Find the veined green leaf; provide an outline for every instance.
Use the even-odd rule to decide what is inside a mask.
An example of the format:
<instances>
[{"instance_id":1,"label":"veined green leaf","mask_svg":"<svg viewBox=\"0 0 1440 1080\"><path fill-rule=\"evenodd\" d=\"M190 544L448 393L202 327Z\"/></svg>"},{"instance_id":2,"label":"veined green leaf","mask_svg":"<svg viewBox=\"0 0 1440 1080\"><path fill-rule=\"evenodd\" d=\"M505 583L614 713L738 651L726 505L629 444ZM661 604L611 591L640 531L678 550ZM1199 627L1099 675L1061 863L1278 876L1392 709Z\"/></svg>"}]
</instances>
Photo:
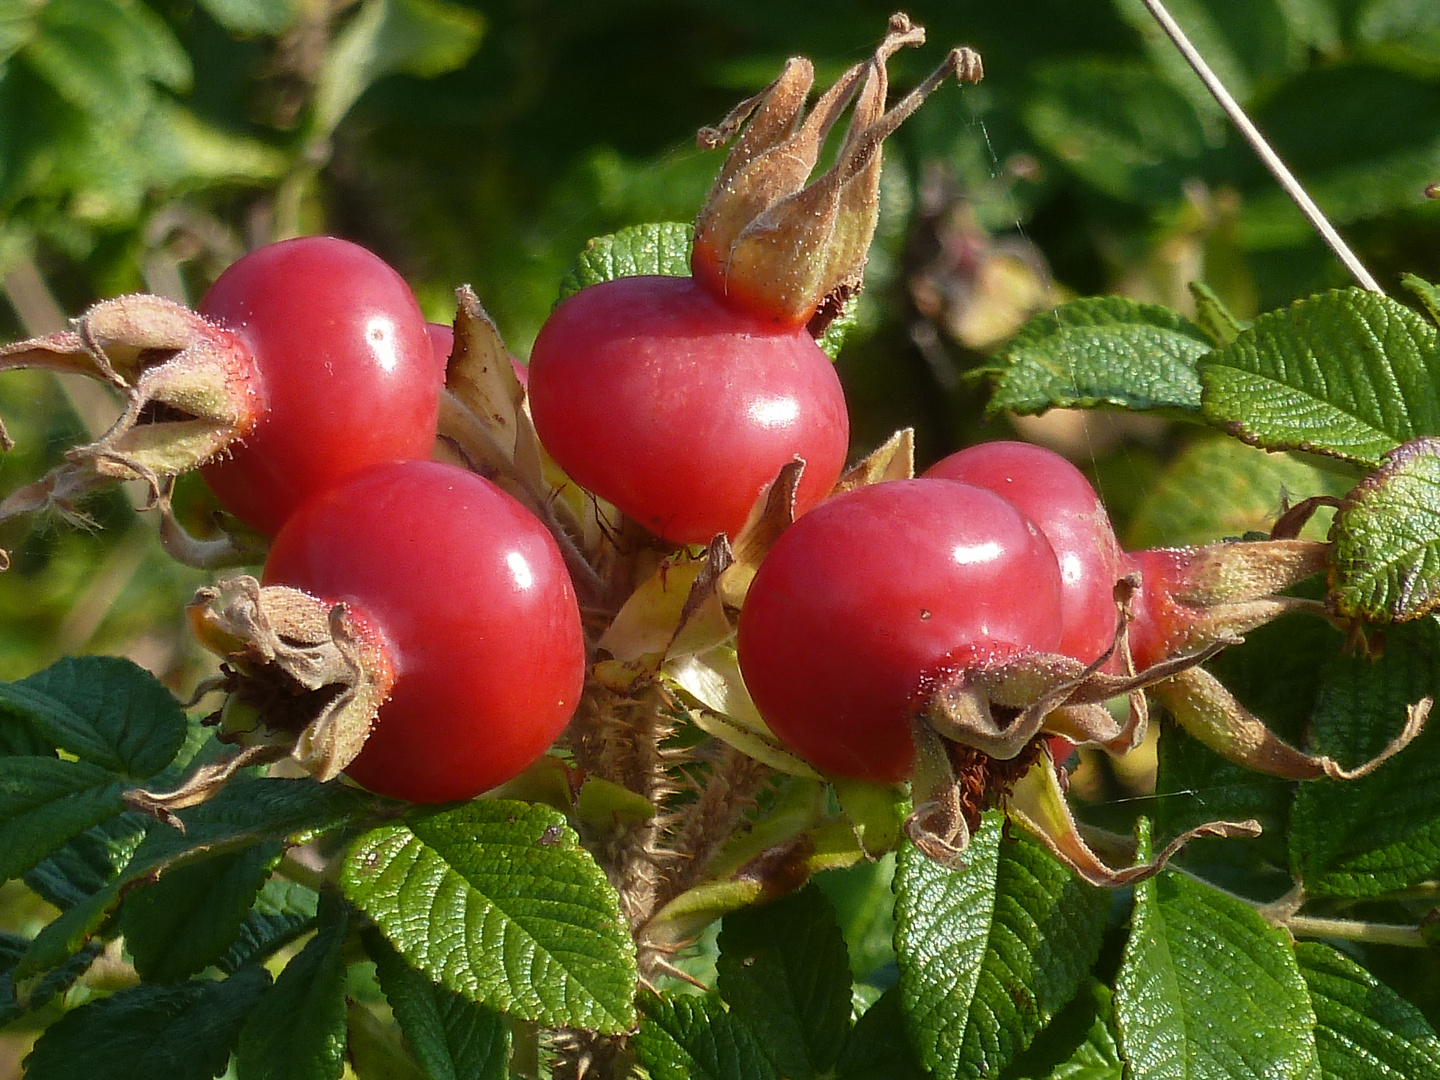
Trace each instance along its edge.
<instances>
[{"instance_id":1,"label":"veined green leaf","mask_svg":"<svg viewBox=\"0 0 1440 1080\"><path fill-rule=\"evenodd\" d=\"M319 931L283 969L274 984L253 1009L241 1030L237 1054L237 1072L240 1080L338 1080L344 1068L347 1037L346 964L343 949L352 913L339 898L322 899Z\"/></svg>"},{"instance_id":2,"label":"veined green leaf","mask_svg":"<svg viewBox=\"0 0 1440 1080\"><path fill-rule=\"evenodd\" d=\"M841 1080L929 1080L930 1074L922 1068L905 1030L900 987L894 986L887 990L863 1013L855 1024L838 1062L836 1074Z\"/></svg>"},{"instance_id":3,"label":"veined green leaf","mask_svg":"<svg viewBox=\"0 0 1440 1080\"><path fill-rule=\"evenodd\" d=\"M1357 288L1327 292L1259 317L1233 344L1204 358L1199 364L1205 418L1266 449L1310 449L1374 467L1399 444L1422 435L1440 434L1440 331L1424 317L1393 300Z\"/></svg>"},{"instance_id":4,"label":"veined green leaf","mask_svg":"<svg viewBox=\"0 0 1440 1080\"><path fill-rule=\"evenodd\" d=\"M1318 1069L1314 1012L1287 933L1269 926L1254 908L1174 871L1164 871L1137 887L1130 935L1115 984L1115 1006L1122 1053L1135 1080L1313 1080Z\"/></svg>"},{"instance_id":5,"label":"veined green leaf","mask_svg":"<svg viewBox=\"0 0 1440 1080\"><path fill-rule=\"evenodd\" d=\"M240 933L240 929L267 878L283 854L283 843L268 841L171 870L153 882L126 894L119 924L137 971L146 982L178 982L197 974L222 958Z\"/></svg>"},{"instance_id":6,"label":"veined green leaf","mask_svg":"<svg viewBox=\"0 0 1440 1080\"><path fill-rule=\"evenodd\" d=\"M478 800L460 807L384 826L361 837L347 857L341 881L348 897L370 916L405 958L438 982L466 998L544 1024L578 1026L609 1032L626 1031L634 1021L635 949L614 891L559 812L547 807L500 800Z\"/></svg>"},{"instance_id":7,"label":"veined green leaf","mask_svg":"<svg viewBox=\"0 0 1440 1080\"><path fill-rule=\"evenodd\" d=\"M662 997L646 993L641 1000L643 1015L638 1035L633 1039L636 1055L653 1080L779 1080L779 1076L750 1031L725 1007L716 993L705 996L678 995Z\"/></svg>"},{"instance_id":8,"label":"veined green leaf","mask_svg":"<svg viewBox=\"0 0 1440 1080\"><path fill-rule=\"evenodd\" d=\"M26 1012L41 1008L56 995L66 989L87 970L100 950L98 945L82 951L65 964L47 973L39 982L28 988L24 1005L18 999L13 976L14 970L29 947L29 941L17 935L0 932L0 1029Z\"/></svg>"},{"instance_id":9,"label":"veined green leaf","mask_svg":"<svg viewBox=\"0 0 1440 1080\"><path fill-rule=\"evenodd\" d=\"M38 757L0 757L0 882L18 876L81 833L122 810L123 782L109 771L87 762Z\"/></svg>"},{"instance_id":10,"label":"veined green leaf","mask_svg":"<svg viewBox=\"0 0 1440 1080\"><path fill-rule=\"evenodd\" d=\"M1440 875L1440 727L1431 724L1410 747L1370 775L1350 782L1315 780L1299 785L1291 817L1290 862L1294 874L1311 896L1371 897ZM1403 725L1406 708L1424 696L1440 694L1440 623L1430 618L1387 628L1385 650L1377 660L1337 655L1321 672L1319 695L1311 722L1314 749L1352 766L1378 753Z\"/></svg>"},{"instance_id":11,"label":"veined green leaf","mask_svg":"<svg viewBox=\"0 0 1440 1080\"><path fill-rule=\"evenodd\" d=\"M1398 1080L1436 1075L1440 1068L1440 1039L1416 1008L1353 961L1325 944L1305 942L1295 945L1296 956L1317 1016L1316 1039L1324 1080Z\"/></svg>"},{"instance_id":12,"label":"veined green leaf","mask_svg":"<svg viewBox=\"0 0 1440 1080\"><path fill-rule=\"evenodd\" d=\"M499 1013L467 1000L437 984L410 966L373 927L363 934L367 951L376 964L379 982L410 1047L430 1080L507 1080L512 1035Z\"/></svg>"},{"instance_id":13,"label":"veined green leaf","mask_svg":"<svg viewBox=\"0 0 1440 1080\"><path fill-rule=\"evenodd\" d=\"M1440 604L1440 439L1425 438L1410 441L1390 453L1384 466L1361 482L1344 500L1331 531L1331 601L1340 614L1376 621L1403 621L1417 618Z\"/></svg>"},{"instance_id":14,"label":"veined green leaf","mask_svg":"<svg viewBox=\"0 0 1440 1080\"><path fill-rule=\"evenodd\" d=\"M50 855L25 875L25 882L31 889L62 910L68 909L101 889L121 872L141 843L153 820L135 812L127 812L113 816L80 834Z\"/></svg>"},{"instance_id":15,"label":"veined green leaf","mask_svg":"<svg viewBox=\"0 0 1440 1080\"><path fill-rule=\"evenodd\" d=\"M153 676L127 659L95 656L66 658L28 678L0 686L0 711L22 717L55 746L105 769L141 780L154 776L169 764L186 740L187 720L177 701Z\"/></svg>"},{"instance_id":16,"label":"veined green leaf","mask_svg":"<svg viewBox=\"0 0 1440 1080\"><path fill-rule=\"evenodd\" d=\"M256 965L223 980L197 980L169 987L143 985L122 990L89 1003L63 1016L43 1033L26 1062L26 1076L34 1080L74 1080L85 1075L109 1080L207 1080L223 1072L246 1016L269 985L269 975Z\"/></svg>"},{"instance_id":17,"label":"veined green leaf","mask_svg":"<svg viewBox=\"0 0 1440 1080\"><path fill-rule=\"evenodd\" d=\"M315 920L318 909L319 894L307 887L281 878L272 878L263 887L241 925L237 936L224 956L215 963L218 968L228 974L267 956L304 932Z\"/></svg>"},{"instance_id":18,"label":"veined green leaf","mask_svg":"<svg viewBox=\"0 0 1440 1080\"><path fill-rule=\"evenodd\" d=\"M1106 405L1135 410L1163 410L1195 413L1200 407L1200 388L1195 363L1212 348L1203 330L1169 309L1114 297L1075 300L1029 320L996 358L996 385L988 411L1010 410L1024 414L1037 413L1053 407L1093 407Z\"/></svg>"},{"instance_id":19,"label":"veined green leaf","mask_svg":"<svg viewBox=\"0 0 1440 1080\"><path fill-rule=\"evenodd\" d=\"M690 273L691 228L688 224L661 222L630 226L610 235L595 238L590 241L561 279L557 304L587 286L622 277L653 275L688 277Z\"/></svg>"},{"instance_id":20,"label":"veined green leaf","mask_svg":"<svg viewBox=\"0 0 1440 1080\"><path fill-rule=\"evenodd\" d=\"M1108 892L1083 884L1028 836L1002 841L1002 814L990 811L965 853L965 867L953 871L928 860L909 844L901 849L896 871L896 938L902 999L910 1031L923 1063L941 1080L998 1073L1072 997L1096 957L1110 901Z\"/></svg>"},{"instance_id":21,"label":"veined green leaf","mask_svg":"<svg viewBox=\"0 0 1440 1080\"><path fill-rule=\"evenodd\" d=\"M846 947L832 906L813 882L802 890L762 906L726 914L719 937L718 990L732 1012L747 1026L781 1075L795 1080L832 1075L850 1027L851 1001L851 975Z\"/></svg>"}]
</instances>

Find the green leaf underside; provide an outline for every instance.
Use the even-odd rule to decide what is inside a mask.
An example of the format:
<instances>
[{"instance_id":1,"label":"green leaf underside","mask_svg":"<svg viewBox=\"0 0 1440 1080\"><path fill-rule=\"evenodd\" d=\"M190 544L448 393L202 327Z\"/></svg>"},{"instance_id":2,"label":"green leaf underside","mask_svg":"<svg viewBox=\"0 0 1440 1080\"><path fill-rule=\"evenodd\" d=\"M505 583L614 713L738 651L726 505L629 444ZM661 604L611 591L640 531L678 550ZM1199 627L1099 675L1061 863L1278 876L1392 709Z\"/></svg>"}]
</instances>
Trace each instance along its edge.
<instances>
[{"instance_id":1,"label":"green leaf underside","mask_svg":"<svg viewBox=\"0 0 1440 1080\"><path fill-rule=\"evenodd\" d=\"M1138 885L1130 935L1115 983L1115 1009L1123 1055L1135 1080L1286 1080L1312 1080L1317 1068L1313 1010L1287 934L1268 925L1252 907L1171 870Z\"/></svg>"},{"instance_id":2,"label":"green leaf underside","mask_svg":"<svg viewBox=\"0 0 1440 1080\"><path fill-rule=\"evenodd\" d=\"M252 1011L241 1032L237 1054L237 1069L240 1080L338 1080L344 1069L347 1024L345 939L352 914L339 898L322 903L319 931L284 968L270 989Z\"/></svg>"},{"instance_id":3,"label":"green leaf underside","mask_svg":"<svg viewBox=\"0 0 1440 1080\"><path fill-rule=\"evenodd\" d=\"M1406 444L1391 454L1385 466L1356 487L1337 514L1332 534L1331 565L1335 580L1330 597L1340 614L1381 621L1414 619L1440 603L1440 439L1421 439Z\"/></svg>"},{"instance_id":4,"label":"green leaf underside","mask_svg":"<svg viewBox=\"0 0 1440 1080\"><path fill-rule=\"evenodd\" d=\"M173 869L154 882L127 894L119 923L138 973L148 982L176 982L195 975L222 958L238 936L259 891L282 856L285 847L280 842L270 841Z\"/></svg>"},{"instance_id":5,"label":"green leaf underside","mask_svg":"<svg viewBox=\"0 0 1440 1080\"><path fill-rule=\"evenodd\" d=\"M883 993L857 1021L839 1059L836 1073L842 1080L928 1080L930 1075L921 1066L906 1033L900 988L896 985Z\"/></svg>"},{"instance_id":6,"label":"green leaf underside","mask_svg":"<svg viewBox=\"0 0 1440 1080\"><path fill-rule=\"evenodd\" d=\"M55 747L65 750L86 762L138 780L148 779L166 767L183 745L187 728L184 713L172 695L152 675L130 661L109 656L65 658L48 668L21 681L0 685L0 712L22 716Z\"/></svg>"},{"instance_id":7,"label":"green leaf underside","mask_svg":"<svg viewBox=\"0 0 1440 1080\"><path fill-rule=\"evenodd\" d=\"M319 895L312 889L288 880L275 878L265 883L225 955L215 963L222 972L230 973L267 955L297 937L313 923L318 909Z\"/></svg>"},{"instance_id":8,"label":"green leaf underside","mask_svg":"<svg viewBox=\"0 0 1440 1080\"><path fill-rule=\"evenodd\" d=\"M1203 331L1171 309L1114 297L1075 300L1029 320L996 359L998 377L987 411L1009 410L1027 415L1055 407L1092 407L1106 405L1135 410L1168 410L1193 413L1200 408L1200 387L1195 363L1212 348Z\"/></svg>"},{"instance_id":9,"label":"green leaf underside","mask_svg":"<svg viewBox=\"0 0 1440 1080\"><path fill-rule=\"evenodd\" d=\"M1440 433L1440 361L1436 327L1419 314L1393 300L1357 288L1324 293L1260 317L1229 346L1206 357L1199 365L1206 418L1258 445L1272 449L1311 449L1374 467L1396 445L1422 435Z\"/></svg>"},{"instance_id":10,"label":"green leaf underside","mask_svg":"<svg viewBox=\"0 0 1440 1080\"><path fill-rule=\"evenodd\" d=\"M85 943L116 907L125 890L135 882L164 872L173 866L268 840L280 840L297 834L341 824L371 804L364 794L337 784L322 785L310 779L256 778L247 777L233 780L209 801L178 813L186 825L186 832L167 827L150 829L121 874L109 880L102 889L72 906L38 934L20 965L23 976L56 967Z\"/></svg>"},{"instance_id":11,"label":"green leaf underside","mask_svg":"<svg viewBox=\"0 0 1440 1080\"><path fill-rule=\"evenodd\" d=\"M134 854L152 822L142 814L127 812L113 816L80 834L51 854L25 875L25 882L33 890L60 909L66 910L97 892L119 873Z\"/></svg>"},{"instance_id":12,"label":"green leaf underside","mask_svg":"<svg viewBox=\"0 0 1440 1080\"><path fill-rule=\"evenodd\" d=\"M45 1031L25 1064L28 1080L73 1080L77 1077L103 1077L107 1080L208 1080L224 1071L247 1014L269 985L269 975L259 966L245 969L224 980L196 980L174 986L137 986L89 1003L64 1016Z\"/></svg>"},{"instance_id":13,"label":"green leaf underside","mask_svg":"<svg viewBox=\"0 0 1440 1080\"><path fill-rule=\"evenodd\" d=\"M12 757L0 759L0 881L17 877L81 833L121 811L124 782L108 770L87 762L44 757Z\"/></svg>"},{"instance_id":14,"label":"green leaf underside","mask_svg":"<svg viewBox=\"0 0 1440 1080\"><path fill-rule=\"evenodd\" d=\"M507 1080L511 1035L499 1013L467 1000L438 985L411 967L373 927L364 932L365 947L376 964L379 982L410 1047L431 1080Z\"/></svg>"},{"instance_id":15,"label":"green leaf underside","mask_svg":"<svg viewBox=\"0 0 1440 1080\"><path fill-rule=\"evenodd\" d=\"M1080 882L1035 842L1025 837L1002 841L1002 814L991 811L966 850L964 868L950 871L925 858L909 844L902 848L896 872L896 942L904 1007L921 1060L940 1080L999 1072L1072 997L1098 953L1110 895Z\"/></svg>"},{"instance_id":16,"label":"green leaf underside","mask_svg":"<svg viewBox=\"0 0 1440 1080\"><path fill-rule=\"evenodd\" d=\"M1327 945L1304 941L1295 945L1296 956L1318 1019L1315 1031L1323 1080L1403 1080L1440 1075L1440 1040L1418 1009L1351 960Z\"/></svg>"},{"instance_id":17,"label":"green leaf underside","mask_svg":"<svg viewBox=\"0 0 1440 1080\"><path fill-rule=\"evenodd\" d=\"M1365 897L1400 889L1440 875L1440 728L1432 724L1403 752L1369 776L1347 782L1316 780L1299 785L1290 819L1290 868L1311 896ZM1404 721L1406 706L1428 695L1440 694L1440 622L1429 618L1387 629L1384 653L1376 660L1340 655L1324 667L1311 726L1314 747L1350 766L1373 756L1397 733Z\"/></svg>"},{"instance_id":18,"label":"green leaf underside","mask_svg":"<svg viewBox=\"0 0 1440 1080\"><path fill-rule=\"evenodd\" d=\"M758 908L746 909L725 916L719 938L718 989L733 1013L755 1034L780 1074L797 1080L832 1073L850 1025L852 982L846 946L833 908L814 883L802 890Z\"/></svg>"},{"instance_id":19,"label":"green leaf underside","mask_svg":"<svg viewBox=\"0 0 1440 1080\"><path fill-rule=\"evenodd\" d=\"M56 995L66 989L87 970L100 950L98 945L83 950L64 964L48 973L28 990L24 1006L19 1003L14 982L14 970L28 948L29 942L25 937L0 932L0 1027L29 1011L42 1007Z\"/></svg>"},{"instance_id":20,"label":"green leaf underside","mask_svg":"<svg viewBox=\"0 0 1440 1080\"><path fill-rule=\"evenodd\" d=\"M716 993L705 996L681 995L663 998L647 993L641 999L643 1014L638 1034L632 1042L638 1059L654 1080L779 1080L779 1075L752 1034L724 1005Z\"/></svg>"},{"instance_id":21,"label":"green leaf underside","mask_svg":"<svg viewBox=\"0 0 1440 1080\"><path fill-rule=\"evenodd\" d=\"M1197 440L1170 462L1146 492L1127 529L1125 538L1128 549L1213 543L1220 538L1241 536L1250 531L1269 531L1286 506L1315 495L1342 496L1349 487L1344 479L1326 472L1294 455L1269 453L1222 436L1212 435ZM1304 535L1324 539L1318 523Z\"/></svg>"},{"instance_id":22,"label":"green leaf underside","mask_svg":"<svg viewBox=\"0 0 1440 1080\"><path fill-rule=\"evenodd\" d=\"M631 226L612 234L592 239L562 278L557 303L587 286L623 277L653 275L686 277L690 275L691 226L669 221Z\"/></svg>"},{"instance_id":23,"label":"green leaf underside","mask_svg":"<svg viewBox=\"0 0 1440 1080\"><path fill-rule=\"evenodd\" d=\"M1402 284L1414 295L1418 298L1433 321L1440 325L1440 286L1430 282L1414 274L1406 273L1401 276Z\"/></svg>"},{"instance_id":24,"label":"green leaf underside","mask_svg":"<svg viewBox=\"0 0 1440 1080\"><path fill-rule=\"evenodd\" d=\"M443 985L469 999L535 1022L619 1033L633 1026L636 965L633 943L613 889L557 811L543 806L496 800L479 802L375 829L361 838L346 858L341 882L348 897L371 917L406 959Z\"/></svg>"}]
</instances>

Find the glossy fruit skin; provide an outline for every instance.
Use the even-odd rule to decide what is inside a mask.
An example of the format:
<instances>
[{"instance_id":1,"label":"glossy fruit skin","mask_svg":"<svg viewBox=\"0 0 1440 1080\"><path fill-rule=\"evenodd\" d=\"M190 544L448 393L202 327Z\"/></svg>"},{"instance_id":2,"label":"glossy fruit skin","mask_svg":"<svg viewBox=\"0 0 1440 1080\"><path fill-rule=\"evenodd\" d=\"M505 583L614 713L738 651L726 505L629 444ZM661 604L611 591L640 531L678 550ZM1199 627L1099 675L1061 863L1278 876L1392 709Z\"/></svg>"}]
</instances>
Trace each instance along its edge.
<instances>
[{"instance_id":1,"label":"glossy fruit skin","mask_svg":"<svg viewBox=\"0 0 1440 1080\"><path fill-rule=\"evenodd\" d=\"M797 496L797 512L803 513L829 494L843 467L848 445L848 417L840 384L831 362L804 330L783 330L723 306L688 277L631 277L591 286L565 299L539 333L529 364L530 405L542 443L573 479L671 543L706 543L721 532L734 539L757 499L785 465L798 456L807 462Z\"/></svg>"},{"instance_id":2,"label":"glossy fruit skin","mask_svg":"<svg viewBox=\"0 0 1440 1080\"><path fill-rule=\"evenodd\" d=\"M1120 573L1122 551L1103 503L1085 476L1069 460L1041 446L1013 441L997 441L971 446L939 461L922 475L962 481L997 493L1036 523L1051 544L1059 564L1063 584L1062 605L1063 630L1058 651L1088 664L1100 656L1112 643L1118 618L1113 589Z\"/></svg>"},{"instance_id":3,"label":"glossy fruit skin","mask_svg":"<svg viewBox=\"0 0 1440 1080\"><path fill-rule=\"evenodd\" d=\"M746 684L762 716L785 745L825 773L892 783L908 777L914 760L910 722L928 685L964 667L1011 655L1021 649L1054 650L1061 636L1061 579L1053 552L1037 526L995 493L954 481L919 479L871 485L830 499L785 530L763 562L744 602L738 629L739 660Z\"/></svg>"},{"instance_id":4,"label":"glossy fruit skin","mask_svg":"<svg viewBox=\"0 0 1440 1080\"><path fill-rule=\"evenodd\" d=\"M352 604L365 625L378 628L395 674L394 686L362 751L346 771L352 779L381 794L423 803L468 798L514 777L547 750L565 726L579 701L587 665L578 607L562 557L551 535L514 499L475 473L437 462L413 461L372 467L303 503L277 535L264 568L263 583L291 585L324 599Z\"/></svg>"},{"instance_id":5,"label":"glossy fruit skin","mask_svg":"<svg viewBox=\"0 0 1440 1080\"><path fill-rule=\"evenodd\" d=\"M257 362L265 408L258 425L223 457L202 468L204 478L224 506L251 527L273 536L300 501L356 470L379 462L429 457L435 439L440 384L424 319L408 286L393 269L363 247L331 237L304 237L268 245L241 258L218 278L200 304L200 313L234 331L251 349Z\"/></svg>"},{"instance_id":6,"label":"glossy fruit skin","mask_svg":"<svg viewBox=\"0 0 1440 1080\"><path fill-rule=\"evenodd\" d=\"M1129 630L1130 649L1136 668L1142 670L1186 648L1188 634L1201 614L1176 602L1173 595L1186 583L1186 574L1194 549L1146 549L1124 553L1121 572L1138 574L1140 584L1131 600L1132 620Z\"/></svg>"}]
</instances>

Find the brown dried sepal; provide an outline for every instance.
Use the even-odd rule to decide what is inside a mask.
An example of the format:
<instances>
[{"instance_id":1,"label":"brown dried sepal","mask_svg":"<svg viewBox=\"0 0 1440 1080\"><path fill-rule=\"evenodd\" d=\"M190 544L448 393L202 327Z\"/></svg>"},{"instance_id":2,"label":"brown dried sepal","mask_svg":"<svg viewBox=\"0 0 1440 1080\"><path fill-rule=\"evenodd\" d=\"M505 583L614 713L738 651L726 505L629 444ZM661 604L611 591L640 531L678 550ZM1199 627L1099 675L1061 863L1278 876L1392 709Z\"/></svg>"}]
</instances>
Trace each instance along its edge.
<instances>
[{"instance_id":1,"label":"brown dried sepal","mask_svg":"<svg viewBox=\"0 0 1440 1080\"><path fill-rule=\"evenodd\" d=\"M965 82L978 82L983 73L980 55L965 47L952 50L939 68L920 86L887 111L887 59L901 48L923 44L925 31L898 13L871 59L850 69L804 113L815 72L805 58L792 58L774 84L737 106L717 128L701 130L696 140L702 148L713 148L739 135L696 222L691 272L715 295L785 326L806 325L817 335L859 289L878 215L881 144L949 74ZM855 107L835 166L806 186L828 133L853 100Z\"/></svg>"},{"instance_id":2,"label":"brown dried sepal","mask_svg":"<svg viewBox=\"0 0 1440 1080\"><path fill-rule=\"evenodd\" d=\"M226 711L243 721L226 720L221 735L246 745L278 746L316 779L325 782L339 775L360 752L395 678L383 637L360 613L343 603L333 604L286 586L262 586L252 577L241 575L199 591L187 612L200 642L225 659L231 696Z\"/></svg>"},{"instance_id":3,"label":"brown dried sepal","mask_svg":"<svg viewBox=\"0 0 1440 1080\"><path fill-rule=\"evenodd\" d=\"M124 409L110 429L90 444L70 450L63 465L0 502L0 520L53 507L74 517L79 499L97 487L114 480L144 479L158 498L164 478L185 472L211 459L252 429L264 410L259 377L249 350L236 335L161 297L137 294L100 302L74 321L75 329L0 347L0 370L30 367L88 376L118 389Z\"/></svg>"}]
</instances>

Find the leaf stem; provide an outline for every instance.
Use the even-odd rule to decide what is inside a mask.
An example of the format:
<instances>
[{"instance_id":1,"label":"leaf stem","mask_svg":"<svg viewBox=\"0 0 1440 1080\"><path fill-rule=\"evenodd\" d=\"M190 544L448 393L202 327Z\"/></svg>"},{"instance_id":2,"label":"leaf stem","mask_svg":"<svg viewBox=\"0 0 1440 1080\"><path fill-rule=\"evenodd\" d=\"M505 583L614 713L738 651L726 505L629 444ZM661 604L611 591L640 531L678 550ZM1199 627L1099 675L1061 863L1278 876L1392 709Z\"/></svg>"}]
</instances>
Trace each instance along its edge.
<instances>
[{"instance_id":1,"label":"leaf stem","mask_svg":"<svg viewBox=\"0 0 1440 1080\"><path fill-rule=\"evenodd\" d=\"M1380 287L1285 165L1196 49L1160 0L1143 0L1144 4L1190 65L1286 193L1295 203L1360 285L1370 291L1384 294Z\"/></svg>"},{"instance_id":2,"label":"leaf stem","mask_svg":"<svg viewBox=\"0 0 1440 1080\"><path fill-rule=\"evenodd\" d=\"M1331 938L1375 944L1426 949L1429 945L1419 927L1404 925L1300 915L1292 915L1282 924L1298 937L1317 938Z\"/></svg>"}]
</instances>

